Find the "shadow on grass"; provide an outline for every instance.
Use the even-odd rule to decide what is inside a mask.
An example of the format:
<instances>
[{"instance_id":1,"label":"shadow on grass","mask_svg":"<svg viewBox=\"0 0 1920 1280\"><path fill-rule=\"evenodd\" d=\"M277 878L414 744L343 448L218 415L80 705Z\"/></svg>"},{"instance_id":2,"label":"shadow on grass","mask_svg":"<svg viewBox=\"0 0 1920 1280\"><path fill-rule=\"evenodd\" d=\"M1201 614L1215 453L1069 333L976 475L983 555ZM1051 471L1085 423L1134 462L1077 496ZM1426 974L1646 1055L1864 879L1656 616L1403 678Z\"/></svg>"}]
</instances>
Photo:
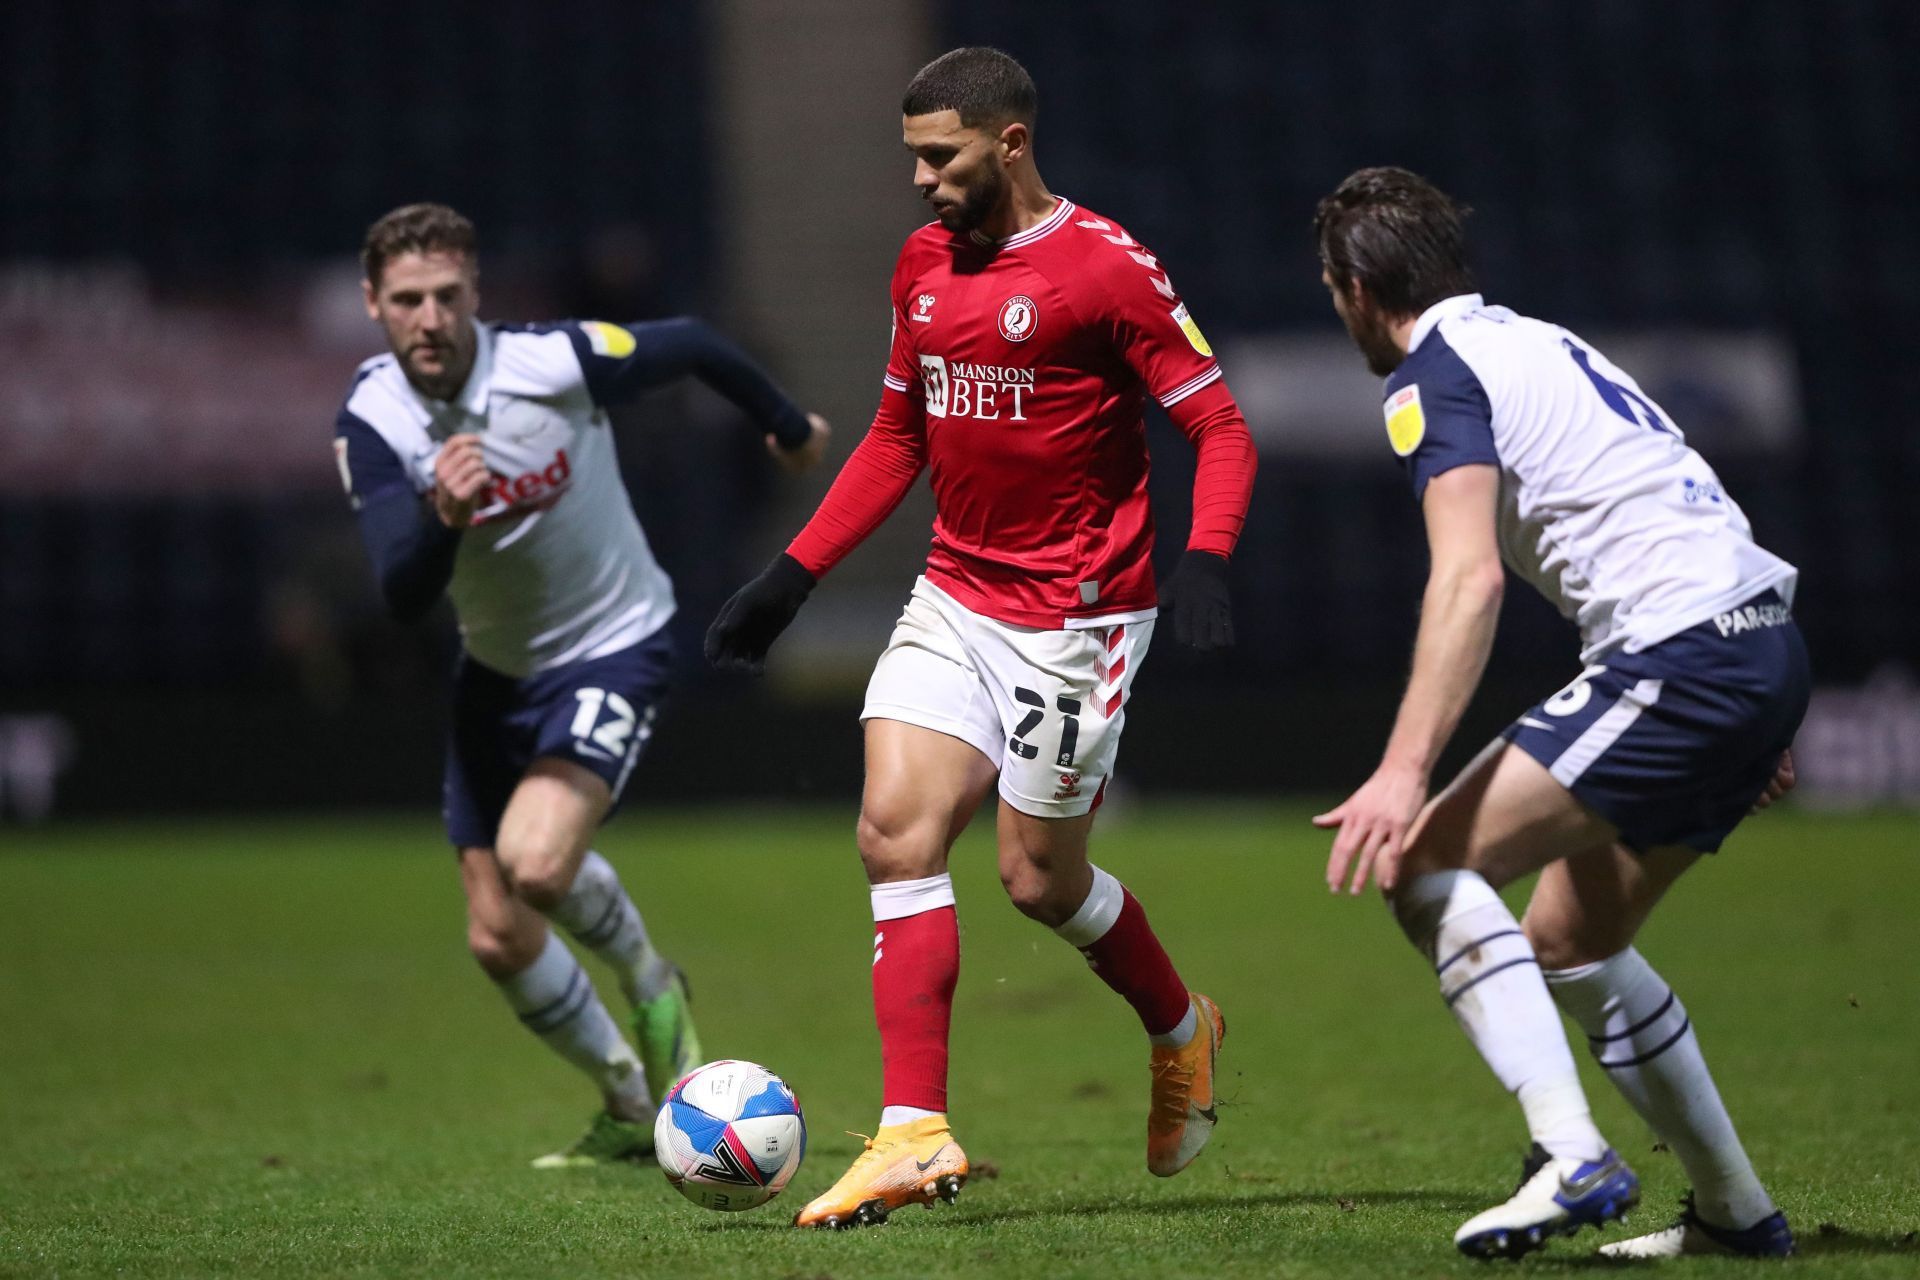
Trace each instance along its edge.
<instances>
[{"instance_id":1,"label":"shadow on grass","mask_svg":"<svg viewBox=\"0 0 1920 1280\"><path fill-rule=\"evenodd\" d=\"M940 1210L926 1217L927 1226L956 1231L1040 1218L1061 1218L1129 1213L1153 1216L1172 1216L1240 1208L1252 1209L1312 1205L1357 1209L1380 1204L1420 1204L1457 1208L1472 1202L1470 1191L1407 1190L1336 1193L1314 1191L1192 1195L1163 1199L1145 1199L1122 1196L1096 1197L1080 1203L1050 1203L1043 1205L1016 1205L973 1212L970 1201L963 1197L964 1212ZM724 1219L705 1225L703 1231L792 1230L790 1215L781 1218ZM913 1206L895 1212L906 1215Z\"/></svg>"},{"instance_id":2,"label":"shadow on grass","mask_svg":"<svg viewBox=\"0 0 1920 1280\"><path fill-rule=\"evenodd\" d=\"M1802 1256L1907 1254L1915 1258L1916 1265L1920 1265L1920 1231L1911 1231L1901 1235L1880 1235L1854 1232L1832 1223L1822 1223L1816 1230L1797 1239L1796 1253Z\"/></svg>"},{"instance_id":3,"label":"shadow on grass","mask_svg":"<svg viewBox=\"0 0 1920 1280\"><path fill-rule=\"evenodd\" d=\"M1364 1191L1343 1193L1315 1190L1245 1194L1205 1194L1153 1199L1118 1196L1097 1198L1081 1203L1015 1206L956 1216L942 1221L941 1226L952 1230L1043 1217L1064 1217L1132 1213L1154 1216L1170 1216L1238 1208L1269 1208L1314 1205L1351 1211L1377 1204L1421 1204L1456 1207L1471 1202L1471 1192L1424 1190Z\"/></svg>"},{"instance_id":4,"label":"shadow on grass","mask_svg":"<svg viewBox=\"0 0 1920 1280\"><path fill-rule=\"evenodd\" d=\"M1911 1255L1920 1263L1920 1232L1910 1232L1903 1235L1879 1235L1854 1232L1826 1222L1815 1233L1797 1239L1795 1258L1806 1258L1851 1255ZM1627 1259L1607 1257L1591 1251L1579 1256L1548 1253L1533 1255L1526 1260L1530 1269L1550 1271L1581 1271L1597 1269L1617 1273L1641 1272L1668 1264L1664 1259ZM1596 1250L1600 1243L1612 1243L1588 1237L1594 1243L1589 1247ZM1562 1250L1574 1247L1566 1242L1557 1242ZM1724 1255L1702 1255L1708 1262ZM1627 1237L1617 1234L1614 1239Z\"/></svg>"}]
</instances>

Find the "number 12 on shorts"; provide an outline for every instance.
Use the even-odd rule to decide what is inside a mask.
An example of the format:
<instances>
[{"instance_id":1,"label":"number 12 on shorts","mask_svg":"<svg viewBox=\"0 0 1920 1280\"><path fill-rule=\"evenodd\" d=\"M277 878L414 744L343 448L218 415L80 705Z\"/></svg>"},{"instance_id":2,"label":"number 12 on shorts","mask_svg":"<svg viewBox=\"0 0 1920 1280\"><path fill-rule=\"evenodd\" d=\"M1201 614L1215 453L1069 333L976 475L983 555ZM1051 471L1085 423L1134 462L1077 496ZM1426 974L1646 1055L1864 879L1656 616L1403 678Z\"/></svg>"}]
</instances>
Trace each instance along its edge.
<instances>
[{"instance_id":1,"label":"number 12 on shorts","mask_svg":"<svg viewBox=\"0 0 1920 1280\"><path fill-rule=\"evenodd\" d=\"M580 704L570 728L572 735L583 743L590 739L617 760L626 756L629 738L634 734L637 718L631 703L618 693L596 688L577 689L575 695ZM606 723L598 723L603 707L611 714Z\"/></svg>"},{"instance_id":2,"label":"number 12 on shorts","mask_svg":"<svg viewBox=\"0 0 1920 1280\"><path fill-rule=\"evenodd\" d=\"M1030 760L1038 756L1038 745L1025 741L1026 736L1041 724L1045 715L1046 702L1042 695L1029 689L1016 686L1014 693L1016 701L1030 708L1009 739L1009 747L1021 758ZM1056 699L1057 708L1064 716L1055 763L1060 768L1074 768L1074 753L1076 748L1081 701L1063 695Z\"/></svg>"}]
</instances>

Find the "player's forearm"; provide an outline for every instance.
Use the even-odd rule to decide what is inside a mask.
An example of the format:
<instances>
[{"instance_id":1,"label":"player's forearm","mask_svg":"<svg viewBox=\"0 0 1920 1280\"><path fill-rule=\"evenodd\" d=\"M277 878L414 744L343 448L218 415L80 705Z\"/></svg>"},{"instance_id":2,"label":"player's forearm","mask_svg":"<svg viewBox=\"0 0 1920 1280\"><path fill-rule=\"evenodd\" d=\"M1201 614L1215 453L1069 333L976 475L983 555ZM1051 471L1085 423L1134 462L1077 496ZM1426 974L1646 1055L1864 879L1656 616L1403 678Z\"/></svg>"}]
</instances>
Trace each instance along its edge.
<instances>
[{"instance_id":1,"label":"player's forearm","mask_svg":"<svg viewBox=\"0 0 1920 1280\"><path fill-rule=\"evenodd\" d=\"M398 494L368 503L360 512L360 526L383 598L391 614L400 621L411 621L425 615L445 590L452 577L461 531L445 526L424 503L412 495Z\"/></svg>"},{"instance_id":2,"label":"player's forearm","mask_svg":"<svg viewBox=\"0 0 1920 1280\"><path fill-rule=\"evenodd\" d=\"M1454 732L1484 672L1496 629L1505 579L1498 563L1436 568L1424 594L1412 672L1382 762L1429 776L1439 755Z\"/></svg>"},{"instance_id":3,"label":"player's forearm","mask_svg":"<svg viewBox=\"0 0 1920 1280\"><path fill-rule=\"evenodd\" d=\"M1218 382L1177 403L1170 412L1176 424L1196 447L1196 467L1188 548L1230 557L1244 526L1258 464L1257 453L1239 407L1223 384Z\"/></svg>"},{"instance_id":4,"label":"player's forearm","mask_svg":"<svg viewBox=\"0 0 1920 1280\"><path fill-rule=\"evenodd\" d=\"M862 542L890 516L911 489L925 463L923 414L918 401L888 388L872 426L848 458L813 517L786 551L817 580Z\"/></svg>"},{"instance_id":5,"label":"player's forearm","mask_svg":"<svg viewBox=\"0 0 1920 1280\"><path fill-rule=\"evenodd\" d=\"M633 358L636 373L629 386L636 391L692 374L747 413L760 429L774 436L781 445L792 449L806 443L811 433L804 413L744 350L703 322L690 316L629 326L638 346Z\"/></svg>"}]
</instances>

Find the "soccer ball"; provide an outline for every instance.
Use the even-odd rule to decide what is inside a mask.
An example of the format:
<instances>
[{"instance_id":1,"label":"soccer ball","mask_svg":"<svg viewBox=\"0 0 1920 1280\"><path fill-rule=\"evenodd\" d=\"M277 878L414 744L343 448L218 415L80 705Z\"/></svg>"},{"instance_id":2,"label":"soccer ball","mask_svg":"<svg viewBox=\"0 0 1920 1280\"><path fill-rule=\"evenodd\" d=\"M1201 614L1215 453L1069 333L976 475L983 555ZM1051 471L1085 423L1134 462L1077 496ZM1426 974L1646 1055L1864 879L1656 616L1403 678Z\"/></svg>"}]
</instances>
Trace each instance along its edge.
<instances>
[{"instance_id":1,"label":"soccer ball","mask_svg":"<svg viewBox=\"0 0 1920 1280\"><path fill-rule=\"evenodd\" d=\"M763 1067L747 1061L723 1060L700 1066L677 1082L658 1112L655 1124L655 1156L670 1184L695 1203L711 1210L736 1211L754 1208L769 1201L787 1185L803 1160L806 1138L805 1122L797 1098L784 1081Z\"/></svg>"}]
</instances>

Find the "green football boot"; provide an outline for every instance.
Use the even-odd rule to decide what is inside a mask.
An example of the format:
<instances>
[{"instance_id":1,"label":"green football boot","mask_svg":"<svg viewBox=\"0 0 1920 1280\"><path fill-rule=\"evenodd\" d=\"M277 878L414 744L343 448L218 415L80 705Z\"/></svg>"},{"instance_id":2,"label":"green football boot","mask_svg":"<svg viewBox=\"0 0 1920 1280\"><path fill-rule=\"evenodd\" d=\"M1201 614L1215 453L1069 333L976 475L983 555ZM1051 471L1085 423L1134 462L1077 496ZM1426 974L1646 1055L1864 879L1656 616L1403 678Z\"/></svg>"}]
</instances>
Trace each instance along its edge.
<instances>
[{"instance_id":1,"label":"green football boot","mask_svg":"<svg viewBox=\"0 0 1920 1280\"><path fill-rule=\"evenodd\" d=\"M636 1003L631 1013L631 1028L643 1065L648 1086L655 1099L662 1104L674 1085L685 1075L704 1061L698 1036L691 1017L689 989L682 971L674 965L668 985L660 995Z\"/></svg>"},{"instance_id":2,"label":"green football boot","mask_svg":"<svg viewBox=\"0 0 1920 1280\"><path fill-rule=\"evenodd\" d=\"M531 1164L538 1169L566 1169L651 1161L654 1153L653 1121L624 1121L603 1110L596 1115L584 1133L567 1147L535 1159Z\"/></svg>"}]
</instances>

